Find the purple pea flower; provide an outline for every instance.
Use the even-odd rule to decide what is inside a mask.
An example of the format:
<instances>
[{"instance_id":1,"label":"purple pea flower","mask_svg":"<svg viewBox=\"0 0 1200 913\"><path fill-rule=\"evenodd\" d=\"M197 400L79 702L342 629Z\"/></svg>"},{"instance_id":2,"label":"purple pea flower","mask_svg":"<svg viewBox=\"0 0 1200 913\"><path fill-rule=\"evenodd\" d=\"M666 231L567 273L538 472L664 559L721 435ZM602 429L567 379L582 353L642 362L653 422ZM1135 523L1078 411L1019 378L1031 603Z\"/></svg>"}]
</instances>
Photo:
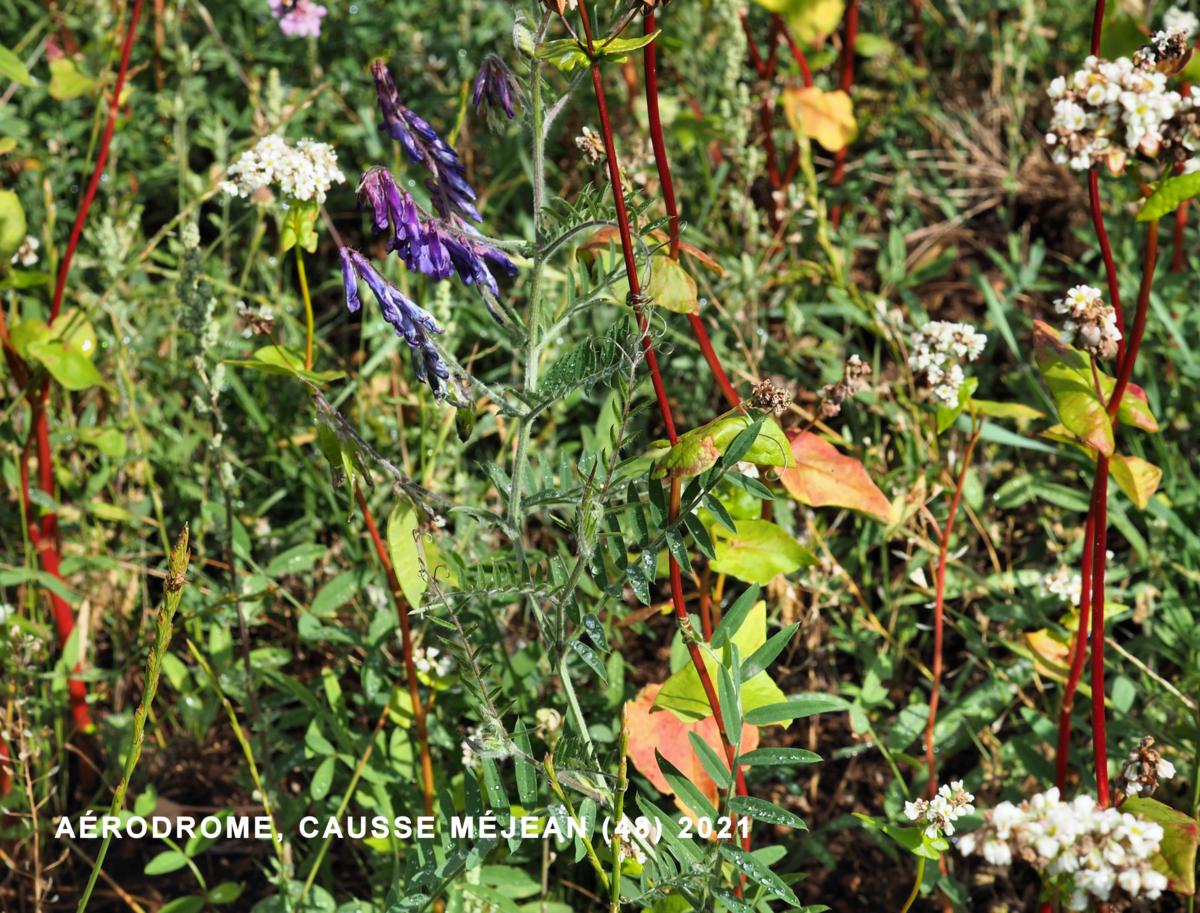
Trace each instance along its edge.
<instances>
[{"instance_id":1,"label":"purple pea flower","mask_svg":"<svg viewBox=\"0 0 1200 913\"><path fill-rule=\"evenodd\" d=\"M465 168L454 149L440 137L430 124L402 103L392 75L383 60L376 60L371 65L383 120L382 129L391 137L401 143L411 161L426 168L433 175L427 185L440 215L445 218L456 215L477 223L483 220L474 203L477 195L467 182Z\"/></svg>"},{"instance_id":2,"label":"purple pea flower","mask_svg":"<svg viewBox=\"0 0 1200 913\"><path fill-rule=\"evenodd\" d=\"M498 272L511 277L517 274L517 266L501 252L477 239L466 223L454 224L454 220L441 220L425 217L407 192L400 189L386 168L374 166L364 174L359 186L360 201L371 209L376 228L384 232L390 227L393 234L387 248L397 253L410 271L422 273L440 281L456 273L466 285L479 287L492 315L502 320L491 304L499 297L499 286L493 273Z\"/></svg>"},{"instance_id":3,"label":"purple pea flower","mask_svg":"<svg viewBox=\"0 0 1200 913\"><path fill-rule=\"evenodd\" d=\"M519 86L514 75L501 58L494 54L487 54L483 60L473 85L473 104L477 114L483 114L485 106L490 109L501 108L510 120L514 117L514 101L519 91Z\"/></svg>"},{"instance_id":4,"label":"purple pea flower","mask_svg":"<svg viewBox=\"0 0 1200 913\"><path fill-rule=\"evenodd\" d=\"M451 377L448 366L430 339L430 334L440 335L444 332L436 323L431 315L405 296L378 273L367 258L357 251L343 247L338 249L341 260L347 307L353 313L362 306L358 291L358 279L365 281L376 299L385 319L405 341L412 354L414 374L418 380L429 385L436 399L444 398L448 392L443 383Z\"/></svg>"}]
</instances>

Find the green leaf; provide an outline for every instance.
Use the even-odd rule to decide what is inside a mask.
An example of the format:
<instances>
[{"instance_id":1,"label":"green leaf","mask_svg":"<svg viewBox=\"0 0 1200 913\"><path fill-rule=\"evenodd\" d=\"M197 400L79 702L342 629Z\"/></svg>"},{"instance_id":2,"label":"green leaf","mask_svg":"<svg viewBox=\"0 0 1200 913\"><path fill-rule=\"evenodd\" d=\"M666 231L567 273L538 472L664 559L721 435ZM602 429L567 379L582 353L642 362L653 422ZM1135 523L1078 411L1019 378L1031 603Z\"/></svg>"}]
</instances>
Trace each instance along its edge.
<instances>
[{"instance_id":1,"label":"green leaf","mask_svg":"<svg viewBox=\"0 0 1200 913\"><path fill-rule=\"evenodd\" d=\"M275 345L268 345L257 350L251 359L241 360L233 359L223 362L229 366L250 368L266 374L277 375L289 375L319 384L346 377L345 372L340 370L318 371L305 370L303 357L283 347Z\"/></svg>"},{"instance_id":2,"label":"green leaf","mask_svg":"<svg viewBox=\"0 0 1200 913\"><path fill-rule=\"evenodd\" d=\"M689 662L670 676L659 691L653 705L657 709L667 709L684 722L690 722L711 716L711 709L694 664ZM730 642L736 646L740 654L752 654L766 642L766 602L758 601L746 614L744 621L729 636ZM761 672L741 684L742 710L748 723L749 711L755 708L779 702L787 698L767 673ZM711 679L717 679L719 659L708 644L701 646L701 658Z\"/></svg>"},{"instance_id":3,"label":"green leaf","mask_svg":"<svg viewBox=\"0 0 1200 913\"><path fill-rule=\"evenodd\" d=\"M422 572L420 557L415 537L418 533L418 519L415 511L409 503L400 500L389 515L386 534L389 554L404 597L412 608L419 608L428 583Z\"/></svg>"},{"instance_id":4,"label":"green leaf","mask_svg":"<svg viewBox=\"0 0 1200 913\"><path fill-rule=\"evenodd\" d=\"M76 349L67 347L61 342L50 340L43 340L30 343L26 348L29 357L42 364L58 384L71 391L81 391L91 387L104 385L104 380L87 356Z\"/></svg>"},{"instance_id":5,"label":"green leaf","mask_svg":"<svg viewBox=\"0 0 1200 913\"><path fill-rule=\"evenodd\" d=\"M754 797L742 796L735 796L730 799L730 810L739 815L744 815L765 823L784 826L799 830L808 830L806 823L796 815L768 801Z\"/></svg>"},{"instance_id":6,"label":"green leaf","mask_svg":"<svg viewBox=\"0 0 1200 913\"><path fill-rule=\"evenodd\" d=\"M845 8L845 0L755 0L759 5L772 12L778 13L784 18L797 41L806 44L811 44L833 33L840 22Z\"/></svg>"},{"instance_id":7,"label":"green leaf","mask_svg":"<svg viewBox=\"0 0 1200 913\"><path fill-rule=\"evenodd\" d=\"M655 305L676 313L687 314L699 313L698 293L696 283L677 260L665 255L657 255L651 258L651 280L645 292L653 299Z\"/></svg>"},{"instance_id":8,"label":"green leaf","mask_svg":"<svg viewBox=\"0 0 1200 913\"><path fill-rule=\"evenodd\" d=\"M699 817L717 818L717 810L698 787L676 767L659 752L655 750L655 756L661 772L677 798L694 814Z\"/></svg>"},{"instance_id":9,"label":"green leaf","mask_svg":"<svg viewBox=\"0 0 1200 913\"><path fill-rule=\"evenodd\" d=\"M821 713L846 711L849 706L845 700L831 695L812 695L758 707L745 713L746 722L758 726L780 723L787 724L795 720L809 717Z\"/></svg>"},{"instance_id":10,"label":"green leaf","mask_svg":"<svg viewBox=\"0 0 1200 913\"><path fill-rule=\"evenodd\" d=\"M757 857L727 843L722 843L719 847L719 853L739 871L761 886L769 893L782 899L793 906L800 906L800 902L794 893L780 877L765 863Z\"/></svg>"},{"instance_id":11,"label":"green leaf","mask_svg":"<svg viewBox=\"0 0 1200 913\"><path fill-rule=\"evenodd\" d=\"M157 875L170 873L186 867L188 863L188 857L178 850L168 850L160 853L153 857L144 867L144 875Z\"/></svg>"},{"instance_id":12,"label":"green leaf","mask_svg":"<svg viewBox=\"0 0 1200 913\"><path fill-rule=\"evenodd\" d=\"M328 795L331 787L336 763L336 759L333 755L323 759L314 773L309 790L311 798L315 801L320 801Z\"/></svg>"},{"instance_id":13,"label":"green leaf","mask_svg":"<svg viewBox=\"0 0 1200 913\"><path fill-rule=\"evenodd\" d=\"M568 73L578 68L585 68L591 66L592 60L584 46L574 39L559 39L545 42L539 47L536 56L562 72ZM631 52L642 48L655 39L660 32L656 31L654 33L626 39L618 38L595 48L595 62L624 62Z\"/></svg>"},{"instance_id":14,"label":"green leaf","mask_svg":"<svg viewBox=\"0 0 1200 913\"><path fill-rule=\"evenodd\" d=\"M749 583L767 585L778 575L790 573L802 567L817 563L815 556L778 525L766 520L738 520L736 535L714 527L716 559L710 563L712 570L732 576Z\"/></svg>"},{"instance_id":15,"label":"green leaf","mask_svg":"<svg viewBox=\"0 0 1200 913\"><path fill-rule=\"evenodd\" d=\"M702 738L697 733L689 731L687 735L690 742L705 771L722 791L729 789L733 782L731 773L723 758Z\"/></svg>"},{"instance_id":16,"label":"green leaf","mask_svg":"<svg viewBox=\"0 0 1200 913\"><path fill-rule=\"evenodd\" d=\"M97 80L85 74L78 70L72 60L66 57L60 57L49 62L51 77L49 92L54 99L61 101L73 99L90 92L98 85Z\"/></svg>"},{"instance_id":17,"label":"green leaf","mask_svg":"<svg viewBox=\"0 0 1200 913\"><path fill-rule=\"evenodd\" d=\"M953 425L968 403L978 386L978 377L967 377L959 388L957 402L953 409L939 405L936 412L937 433L940 434Z\"/></svg>"},{"instance_id":18,"label":"green leaf","mask_svg":"<svg viewBox=\"0 0 1200 913\"><path fill-rule=\"evenodd\" d=\"M0 78L10 80L24 86L29 87L33 85L32 80L28 71L19 57L6 47L0 45Z\"/></svg>"},{"instance_id":19,"label":"green leaf","mask_svg":"<svg viewBox=\"0 0 1200 913\"><path fill-rule=\"evenodd\" d=\"M743 592L728 609L714 630L710 639L710 644L713 649L720 649L736 632L740 631L752 610L758 608L758 597L761 590L759 586L752 586Z\"/></svg>"},{"instance_id":20,"label":"green leaf","mask_svg":"<svg viewBox=\"0 0 1200 913\"><path fill-rule=\"evenodd\" d=\"M1158 220L1175 210L1184 202L1200 194L1200 172L1169 176L1158 182L1149 198L1147 198L1137 216L1137 221L1141 222Z\"/></svg>"},{"instance_id":21,"label":"green leaf","mask_svg":"<svg viewBox=\"0 0 1200 913\"><path fill-rule=\"evenodd\" d=\"M239 898L244 888L243 884L235 882L223 882L207 892L207 900L210 904L217 905L222 905L231 903Z\"/></svg>"},{"instance_id":22,"label":"green leaf","mask_svg":"<svg viewBox=\"0 0 1200 913\"><path fill-rule=\"evenodd\" d=\"M192 895L175 898L158 909L158 913L200 913L204 907L204 898Z\"/></svg>"},{"instance_id":23,"label":"green leaf","mask_svg":"<svg viewBox=\"0 0 1200 913\"><path fill-rule=\"evenodd\" d=\"M1153 867L1168 878L1168 889L1182 895L1193 895L1195 891L1195 882L1197 847L1200 842L1200 821L1151 798L1130 798L1119 807L1122 811L1159 824L1164 829L1164 837L1160 845L1160 851L1151 860Z\"/></svg>"},{"instance_id":24,"label":"green leaf","mask_svg":"<svg viewBox=\"0 0 1200 913\"><path fill-rule=\"evenodd\" d=\"M795 465L790 444L779 425L772 418L752 417L741 413L724 416L684 434L659 457L652 478L685 478L697 475L714 465L722 455L727 455L730 462L743 459L760 465L789 467ZM739 438L742 432L754 429L753 439Z\"/></svg>"},{"instance_id":25,"label":"green leaf","mask_svg":"<svg viewBox=\"0 0 1200 913\"><path fill-rule=\"evenodd\" d=\"M777 632L765 643L742 663L741 674L744 680L749 679L765 670L788 644L798 629L800 623L793 624Z\"/></svg>"},{"instance_id":26,"label":"green leaf","mask_svg":"<svg viewBox=\"0 0 1200 913\"><path fill-rule=\"evenodd\" d=\"M13 191L0 189L0 262L6 266L25 240L27 228L26 215L18 195Z\"/></svg>"},{"instance_id":27,"label":"green leaf","mask_svg":"<svg viewBox=\"0 0 1200 913\"><path fill-rule=\"evenodd\" d=\"M795 748L772 748L756 749L740 756L738 760L740 764L747 766L792 766L802 764L820 763L822 759L820 755L807 750Z\"/></svg>"}]
</instances>

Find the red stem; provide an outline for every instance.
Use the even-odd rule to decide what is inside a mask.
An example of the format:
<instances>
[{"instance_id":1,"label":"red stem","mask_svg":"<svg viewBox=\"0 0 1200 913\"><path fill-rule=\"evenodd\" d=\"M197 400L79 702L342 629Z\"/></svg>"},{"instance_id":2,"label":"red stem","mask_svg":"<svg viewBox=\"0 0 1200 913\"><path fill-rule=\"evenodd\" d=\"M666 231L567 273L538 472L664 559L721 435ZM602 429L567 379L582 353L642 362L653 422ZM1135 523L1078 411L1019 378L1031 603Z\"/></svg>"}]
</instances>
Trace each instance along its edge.
<instances>
[{"instance_id":1,"label":"red stem","mask_svg":"<svg viewBox=\"0 0 1200 913\"><path fill-rule=\"evenodd\" d=\"M1093 167L1088 174L1090 213L1104 263L1106 278L1110 299L1115 312L1117 325L1122 334L1118 344L1118 365L1123 360L1126 346L1124 316L1117 273L1109 239L1104 222L1100 194L1097 168Z\"/></svg>"},{"instance_id":2,"label":"red stem","mask_svg":"<svg viewBox=\"0 0 1200 913\"><path fill-rule=\"evenodd\" d=\"M1184 272L1186 263L1184 246L1185 234L1188 218L1188 209L1189 201L1185 200L1176 211L1173 232L1173 243L1172 258L1169 270L1174 273Z\"/></svg>"},{"instance_id":3,"label":"red stem","mask_svg":"<svg viewBox=\"0 0 1200 913\"><path fill-rule=\"evenodd\" d=\"M1097 800L1101 807L1107 807L1110 801L1106 739L1104 660L1105 575L1107 544L1107 515L1108 457L1102 454L1098 456L1096 477L1097 485L1093 498L1093 505L1097 515L1094 526L1092 597L1092 644L1091 661L1092 683L1092 729L1093 751L1097 785Z\"/></svg>"},{"instance_id":4,"label":"red stem","mask_svg":"<svg viewBox=\"0 0 1200 913\"><path fill-rule=\"evenodd\" d=\"M784 37L794 61L796 62L800 69L804 86L809 88L813 87L814 83L810 66L803 51L795 40L782 17L777 14L773 17L780 34Z\"/></svg>"},{"instance_id":5,"label":"red stem","mask_svg":"<svg viewBox=\"0 0 1200 913\"><path fill-rule=\"evenodd\" d=\"M681 230L678 205L666 147L659 103L657 72L657 42L653 41L645 47L643 53L644 81L648 121L655 161L663 192L663 198L669 221L670 244L669 249L671 258L678 260ZM712 345L703 322L698 314L691 313L687 315L694 336L713 375L730 405L737 406L740 401ZM644 15L644 33L648 35L655 31L655 14L651 11Z\"/></svg>"},{"instance_id":6,"label":"red stem","mask_svg":"<svg viewBox=\"0 0 1200 913\"><path fill-rule=\"evenodd\" d=\"M852 88L854 76L854 59L858 28L858 0L850 0L846 10L839 85L840 89L848 94ZM844 146L835 153L834 166L830 180L831 186L836 187L841 185L844 179L848 147ZM841 204L835 204L830 211L830 222L835 229L840 225L842 210Z\"/></svg>"},{"instance_id":7,"label":"red stem","mask_svg":"<svg viewBox=\"0 0 1200 913\"><path fill-rule=\"evenodd\" d=\"M52 322L60 313L71 266L89 212L98 189L109 154L122 92L128 71L142 0L134 0L122 46L119 65L109 101L107 117L93 171L78 210L58 272L49 315ZM49 510L42 515L35 531L27 465L23 456L21 474L22 494L30 524L30 535L44 571L60 580L60 539L56 512ZM31 418L38 459L38 484L42 491L53 500L55 496L52 450L50 444L47 411L50 383L48 377L34 395ZM71 678L68 685L73 718L80 730L89 731L94 727L86 701L88 688L80 679ZM51 591L50 598L56 627L60 641L64 646L74 629L74 619L70 608L60 596Z\"/></svg>"},{"instance_id":8,"label":"red stem","mask_svg":"<svg viewBox=\"0 0 1200 913\"><path fill-rule=\"evenodd\" d=\"M945 585L949 546L952 535L954 522L962 497L966 476L970 466L972 454L979 437L978 431L973 431L964 454L946 519L941 530L935 581L934 648L931 691L925 737L925 755L928 774L927 790L930 799L937 793L938 783L935 755L934 734L938 709L943 665L943 652Z\"/></svg>"},{"instance_id":9,"label":"red stem","mask_svg":"<svg viewBox=\"0 0 1200 913\"><path fill-rule=\"evenodd\" d=\"M1072 711L1087 652L1087 641L1090 617L1091 580L1094 551L1093 543L1096 513L1094 500L1097 487L1098 474L1102 471L1098 460L1092 488L1093 494L1084 530L1081 573L1081 591L1078 609L1077 629L1073 645L1069 673L1064 689L1059 716L1055 784L1061 791L1065 789L1068 766Z\"/></svg>"},{"instance_id":10,"label":"red stem","mask_svg":"<svg viewBox=\"0 0 1200 913\"><path fill-rule=\"evenodd\" d=\"M670 405L666 395L648 328L648 322L641 304L641 291L619 166L600 68L593 62L591 73L606 156L630 293L630 300L642 332L642 342L660 413L672 445L678 441ZM691 659L707 698L730 767L734 770L739 794L745 795L746 788L741 766L734 763L736 754L725 728L717 693L697 645L692 638L686 638ZM674 556L669 555L669 572L673 606L678 624L685 632L691 627L683 592L681 569ZM578 6L589 54L595 54L586 1ZM669 520L673 521L678 515L681 485L676 478L672 482L670 495Z\"/></svg>"},{"instance_id":11,"label":"red stem","mask_svg":"<svg viewBox=\"0 0 1200 913\"><path fill-rule=\"evenodd\" d=\"M434 776L427 729L426 708L421 699L414 657L414 649L407 603L382 536L360 488L355 485L355 497L362 514L378 558L383 566L392 593L401 631L403 657L409 694L420 751L425 813L432 816L434 804Z\"/></svg>"}]
</instances>

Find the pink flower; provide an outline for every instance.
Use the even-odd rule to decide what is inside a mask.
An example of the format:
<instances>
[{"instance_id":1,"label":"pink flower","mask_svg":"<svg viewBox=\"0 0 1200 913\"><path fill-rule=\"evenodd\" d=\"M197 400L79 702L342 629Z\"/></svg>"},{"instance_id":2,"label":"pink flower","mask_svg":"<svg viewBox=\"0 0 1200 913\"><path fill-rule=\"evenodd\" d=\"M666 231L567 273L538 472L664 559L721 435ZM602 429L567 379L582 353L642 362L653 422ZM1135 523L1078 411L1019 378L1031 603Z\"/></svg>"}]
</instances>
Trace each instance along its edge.
<instances>
[{"instance_id":1,"label":"pink flower","mask_svg":"<svg viewBox=\"0 0 1200 913\"><path fill-rule=\"evenodd\" d=\"M291 37L319 36L321 29L321 19L327 14L327 8L309 0L268 0L272 14L279 20L280 28L284 35Z\"/></svg>"}]
</instances>

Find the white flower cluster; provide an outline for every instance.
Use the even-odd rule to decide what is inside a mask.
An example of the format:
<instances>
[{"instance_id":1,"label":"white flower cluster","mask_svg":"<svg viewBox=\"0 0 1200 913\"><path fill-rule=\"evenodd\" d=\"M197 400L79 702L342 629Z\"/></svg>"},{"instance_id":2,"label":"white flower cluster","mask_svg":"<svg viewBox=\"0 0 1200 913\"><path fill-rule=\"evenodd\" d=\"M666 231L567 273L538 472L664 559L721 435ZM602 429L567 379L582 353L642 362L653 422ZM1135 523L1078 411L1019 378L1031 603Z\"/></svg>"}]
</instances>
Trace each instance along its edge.
<instances>
[{"instance_id":1,"label":"white flower cluster","mask_svg":"<svg viewBox=\"0 0 1200 913\"><path fill-rule=\"evenodd\" d=\"M941 404L951 408L957 405L960 389L965 379L962 363L976 360L982 352L987 338L968 324L943 321L931 321L923 326L912 338L908 364L913 371L924 375L935 399Z\"/></svg>"},{"instance_id":2,"label":"white flower cluster","mask_svg":"<svg viewBox=\"0 0 1200 913\"><path fill-rule=\"evenodd\" d=\"M964 855L979 853L992 865L1007 866L1016 858L1035 866L1047 884L1064 899L1066 910L1085 911L1096 902L1108 902L1118 888L1131 898L1157 899L1167 887L1167 877L1153 869L1149 861L1158 851L1165 834L1161 826L1113 808L1100 808L1092 797L1083 794L1070 802L1063 802L1056 787L1017 805L1005 801L988 813L983 828L960 837L955 844Z\"/></svg>"},{"instance_id":3,"label":"white flower cluster","mask_svg":"<svg viewBox=\"0 0 1200 913\"><path fill-rule=\"evenodd\" d=\"M252 148L244 152L228 169L228 179L221 184L222 192L241 197L249 197L262 189L277 186L284 196L295 200L323 202L330 187L345 180L344 176L337 166L337 155L331 146L308 139L300 140L293 148L278 134L271 134L264 137Z\"/></svg>"},{"instance_id":4,"label":"white flower cluster","mask_svg":"<svg viewBox=\"0 0 1200 913\"><path fill-rule=\"evenodd\" d=\"M444 654L436 647L431 646L427 648L416 647L413 652L413 661L418 672L433 678L446 678L453 672L454 666L453 659L448 655Z\"/></svg>"},{"instance_id":5,"label":"white flower cluster","mask_svg":"<svg viewBox=\"0 0 1200 913\"><path fill-rule=\"evenodd\" d=\"M1167 88L1167 75L1155 69L1158 63L1186 46L1182 32L1159 32L1148 46L1132 57L1109 61L1093 56L1086 57L1083 67L1068 78L1059 76L1050 83L1046 94L1054 101L1053 115L1045 141L1053 148L1053 160L1080 172L1102 163L1115 175L1123 170L1129 156L1137 152L1150 157L1157 155L1166 138L1168 124L1181 109L1181 94Z\"/></svg>"},{"instance_id":6,"label":"white flower cluster","mask_svg":"<svg viewBox=\"0 0 1200 913\"><path fill-rule=\"evenodd\" d=\"M1172 7L1165 12L1163 18L1163 29L1168 32L1178 32L1183 34L1188 42L1193 41L1200 26L1200 17L1185 7Z\"/></svg>"},{"instance_id":7,"label":"white flower cluster","mask_svg":"<svg viewBox=\"0 0 1200 913\"><path fill-rule=\"evenodd\" d=\"M1128 757L1122 773L1122 790L1126 796L1134 796L1143 793L1150 795L1157 789L1161 781L1173 778L1177 772L1172 762L1166 759L1153 747L1155 740L1147 735Z\"/></svg>"},{"instance_id":8,"label":"white flower cluster","mask_svg":"<svg viewBox=\"0 0 1200 913\"><path fill-rule=\"evenodd\" d=\"M1080 575L1065 567L1060 567L1053 572L1043 575L1040 581L1040 587L1043 595L1058 597L1070 606L1078 606L1081 600L1082 584Z\"/></svg>"},{"instance_id":9,"label":"white flower cluster","mask_svg":"<svg viewBox=\"0 0 1200 913\"><path fill-rule=\"evenodd\" d=\"M942 786L932 800L920 799L906 802L904 811L907 818L924 826L924 834L931 839L941 836L951 836L954 832L954 822L960 817L974 813L974 796L965 789L962 781L955 781L950 784Z\"/></svg>"},{"instance_id":10,"label":"white flower cluster","mask_svg":"<svg viewBox=\"0 0 1200 913\"><path fill-rule=\"evenodd\" d=\"M1063 340L1071 344L1077 340L1081 348L1099 358L1108 359L1115 357L1122 337L1113 307L1104 303L1100 289L1086 285L1078 285L1069 289L1063 297L1054 301L1055 312L1068 317L1064 324Z\"/></svg>"},{"instance_id":11,"label":"white flower cluster","mask_svg":"<svg viewBox=\"0 0 1200 913\"><path fill-rule=\"evenodd\" d=\"M32 267L38 262L39 258L38 251L40 247L40 241L35 235L27 235L22 243L12 257L10 262L14 265L20 265L26 267Z\"/></svg>"}]
</instances>

